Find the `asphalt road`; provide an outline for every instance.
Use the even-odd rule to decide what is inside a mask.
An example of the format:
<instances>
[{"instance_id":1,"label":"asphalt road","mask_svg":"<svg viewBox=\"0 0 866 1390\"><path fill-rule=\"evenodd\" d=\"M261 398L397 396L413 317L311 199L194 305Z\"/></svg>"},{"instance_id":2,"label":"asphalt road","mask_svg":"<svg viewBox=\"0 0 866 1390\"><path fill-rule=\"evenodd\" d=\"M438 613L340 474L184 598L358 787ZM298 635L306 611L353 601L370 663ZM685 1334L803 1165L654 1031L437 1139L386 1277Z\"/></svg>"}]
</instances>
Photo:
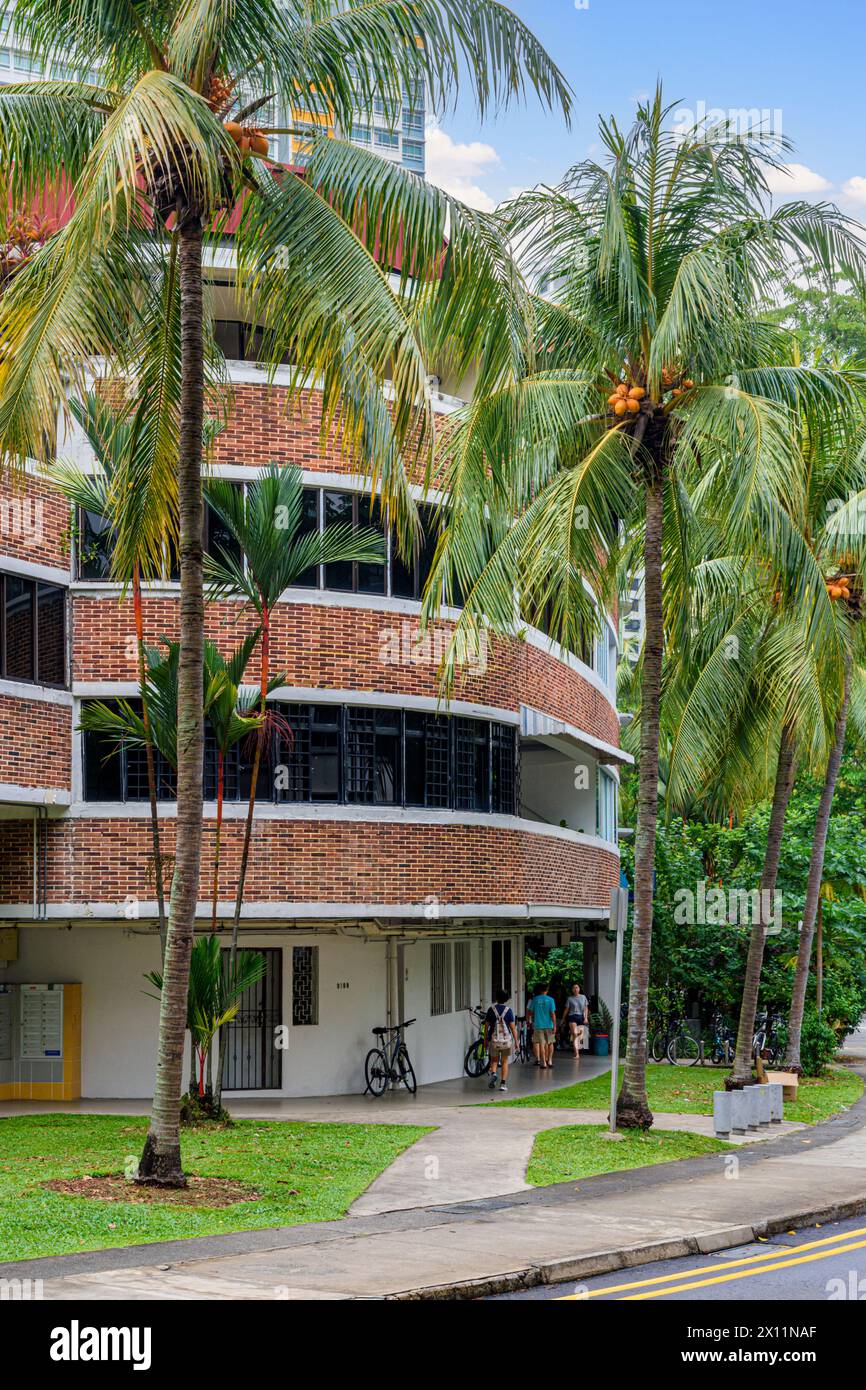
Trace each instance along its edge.
<instances>
[{"instance_id":1,"label":"asphalt road","mask_svg":"<svg viewBox=\"0 0 866 1390\"><path fill-rule=\"evenodd\" d=\"M539 1287L524 1292L499 1296L508 1300L697 1301L803 1301L866 1300L866 1220L862 1217L780 1235L712 1255L659 1261L572 1284Z\"/></svg>"}]
</instances>

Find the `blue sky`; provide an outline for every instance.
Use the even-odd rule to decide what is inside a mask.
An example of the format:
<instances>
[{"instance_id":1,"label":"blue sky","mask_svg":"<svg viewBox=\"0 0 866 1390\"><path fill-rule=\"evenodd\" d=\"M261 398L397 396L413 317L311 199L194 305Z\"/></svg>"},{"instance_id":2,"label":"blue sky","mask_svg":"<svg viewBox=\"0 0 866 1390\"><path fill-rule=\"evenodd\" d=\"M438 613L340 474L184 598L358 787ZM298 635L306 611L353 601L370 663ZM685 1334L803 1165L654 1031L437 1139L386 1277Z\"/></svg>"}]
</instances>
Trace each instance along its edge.
<instances>
[{"instance_id":1,"label":"blue sky","mask_svg":"<svg viewBox=\"0 0 866 1390\"><path fill-rule=\"evenodd\" d=\"M468 93L429 136L428 175L438 183L479 206L491 206L518 188L556 181L570 164L594 152L597 113L613 114L627 124L637 98L651 91L660 75L668 99L694 111L702 100L706 108L780 110L784 134L795 143L793 176L785 185L788 197L801 194L835 200L850 213L866 219L866 0L691 0L588 0L588 8L577 9L574 0L512 0L511 7L528 23L567 76L577 94L571 131L560 115L545 113L535 99L481 124Z\"/></svg>"}]
</instances>

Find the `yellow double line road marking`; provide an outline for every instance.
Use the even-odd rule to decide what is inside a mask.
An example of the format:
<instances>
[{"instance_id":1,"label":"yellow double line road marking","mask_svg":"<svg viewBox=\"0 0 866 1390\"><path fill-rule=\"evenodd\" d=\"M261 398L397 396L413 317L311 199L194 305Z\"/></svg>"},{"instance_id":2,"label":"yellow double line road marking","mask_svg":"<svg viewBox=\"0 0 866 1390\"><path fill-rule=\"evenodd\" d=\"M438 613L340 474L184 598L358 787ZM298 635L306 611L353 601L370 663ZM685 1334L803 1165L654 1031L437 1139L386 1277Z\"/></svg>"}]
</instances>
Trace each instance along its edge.
<instances>
[{"instance_id":1,"label":"yellow double line road marking","mask_svg":"<svg viewBox=\"0 0 866 1390\"><path fill-rule=\"evenodd\" d=\"M791 1256L786 1258L786 1252L778 1248L740 1259L638 1281L592 1290L587 1293L563 1296L559 1301L575 1301L615 1294L626 1294L624 1301L648 1299L739 1279L811 1262L850 1251L866 1247L866 1240L853 1241L853 1237L866 1236L866 1227L856 1230L791 1247ZM694 1278L702 1275L716 1276L704 1279ZM640 1294L632 1290L649 1290ZM808 1254L800 1254L804 1251L815 1252Z\"/></svg>"}]
</instances>

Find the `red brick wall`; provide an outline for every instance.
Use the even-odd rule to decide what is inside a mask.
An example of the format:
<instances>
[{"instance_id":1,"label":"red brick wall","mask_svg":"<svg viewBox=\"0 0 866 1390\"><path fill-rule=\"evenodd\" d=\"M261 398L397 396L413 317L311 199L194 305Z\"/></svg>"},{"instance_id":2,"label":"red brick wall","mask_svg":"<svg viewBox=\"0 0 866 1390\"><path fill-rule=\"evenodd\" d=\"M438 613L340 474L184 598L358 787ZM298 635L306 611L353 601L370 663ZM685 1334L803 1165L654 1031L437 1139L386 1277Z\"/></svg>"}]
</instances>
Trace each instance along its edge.
<instances>
[{"instance_id":1,"label":"red brick wall","mask_svg":"<svg viewBox=\"0 0 866 1390\"><path fill-rule=\"evenodd\" d=\"M15 698L0 695L0 781L28 787L71 788L71 754L72 712L71 708L41 701Z\"/></svg>"},{"instance_id":2,"label":"red brick wall","mask_svg":"<svg viewBox=\"0 0 866 1390\"><path fill-rule=\"evenodd\" d=\"M382 611L294 603L280 606L272 621L271 672L285 672L287 685L332 689L356 689L436 697L440 692L433 646L428 661L395 663L387 658L402 657L417 630L417 620ZM516 711L522 702L562 719L612 744L620 742L617 714L594 686L559 660L523 642L490 642L484 674L466 666L454 692L455 697ZM76 681L134 680L136 672L131 604L76 595L73 606L73 668ZM207 611L207 633L225 651L238 642L254 623L238 603L212 604ZM178 606L175 597L148 599L145 604L146 635L149 641L178 635Z\"/></svg>"},{"instance_id":3,"label":"red brick wall","mask_svg":"<svg viewBox=\"0 0 866 1390\"><path fill-rule=\"evenodd\" d=\"M4 555L69 571L69 507L65 500L54 490L30 476L18 478L0 475L0 570Z\"/></svg>"},{"instance_id":4,"label":"red brick wall","mask_svg":"<svg viewBox=\"0 0 866 1390\"><path fill-rule=\"evenodd\" d=\"M559 838L493 826L407 824L294 820L257 820L246 894L248 902L307 902L421 904L432 894L444 904L481 903L520 905L530 902L575 906L606 906L620 870L615 854ZM150 834L148 820L84 820L49 822L49 903L122 902L128 893L148 901L155 897L150 864ZM24 822L0 822L0 902L29 902L32 897L32 828ZM244 824L234 819L224 824L220 899L234 898ZM209 898L213 862L214 822L206 823L200 898ZM173 855L176 823L168 820L163 826L164 854Z\"/></svg>"}]
</instances>

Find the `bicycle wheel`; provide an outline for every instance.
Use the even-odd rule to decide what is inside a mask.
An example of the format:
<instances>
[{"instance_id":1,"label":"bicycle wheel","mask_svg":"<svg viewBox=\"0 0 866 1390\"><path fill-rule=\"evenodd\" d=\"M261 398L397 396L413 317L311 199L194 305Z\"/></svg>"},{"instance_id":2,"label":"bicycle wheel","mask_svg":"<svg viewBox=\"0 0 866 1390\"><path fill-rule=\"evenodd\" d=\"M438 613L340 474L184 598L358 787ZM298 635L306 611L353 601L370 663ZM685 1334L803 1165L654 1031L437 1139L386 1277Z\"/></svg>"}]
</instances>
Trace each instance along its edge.
<instances>
[{"instance_id":1,"label":"bicycle wheel","mask_svg":"<svg viewBox=\"0 0 866 1390\"><path fill-rule=\"evenodd\" d=\"M389 1077L389 1070L386 1056L381 1050L373 1048L369 1051L365 1060L365 1067L366 1089L375 1097L381 1096L387 1088Z\"/></svg>"},{"instance_id":2,"label":"bicycle wheel","mask_svg":"<svg viewBox=\"0 0 866 1390\"><path fill-rule=\"evenodd\" d=\"M397 1058L397 1068L400 1079L411 1094L415 1094L417 1090L417 1081L406 1046L402 1045Z\"/></svg>"},{"instance_id":3,"label":"bicycle wheel","mask_svg":"<svg viewBox=\"0 0 866 1390\"><path fill-rule=\"evenodd\" d=\"M650 1055L653 1062L660 1063L665 1060L667 1052L667 1038L665 1034L658 1032L652 1038L650 1048Z\"/></svg>"},{"instance_id":4,"label":"bicycle wheel","mask_svg":"<svg viewBox=\"0 0 866 1390\"><path fill-rule=\"evenodd\" d=\"M472 1078L479 1078L489 1070L490 1060L483 1039L478 1038L470 1044L464 1059L464 1069L467 1075Z\"/></svg>"},{"instance_id":5,"label":"bicycle wheel","mask_svg":"<svg viewBox=\"0 0 866 1390\"><path fill-rule=\"evenodd\" d=\"M679 1063L691 1065L695 1065L701 1058L701 1048L699 1043L689 1031L683 1031L671 1039L667 1052L668 1061L675 1065Z\"/></svg>"}]
</instances>

